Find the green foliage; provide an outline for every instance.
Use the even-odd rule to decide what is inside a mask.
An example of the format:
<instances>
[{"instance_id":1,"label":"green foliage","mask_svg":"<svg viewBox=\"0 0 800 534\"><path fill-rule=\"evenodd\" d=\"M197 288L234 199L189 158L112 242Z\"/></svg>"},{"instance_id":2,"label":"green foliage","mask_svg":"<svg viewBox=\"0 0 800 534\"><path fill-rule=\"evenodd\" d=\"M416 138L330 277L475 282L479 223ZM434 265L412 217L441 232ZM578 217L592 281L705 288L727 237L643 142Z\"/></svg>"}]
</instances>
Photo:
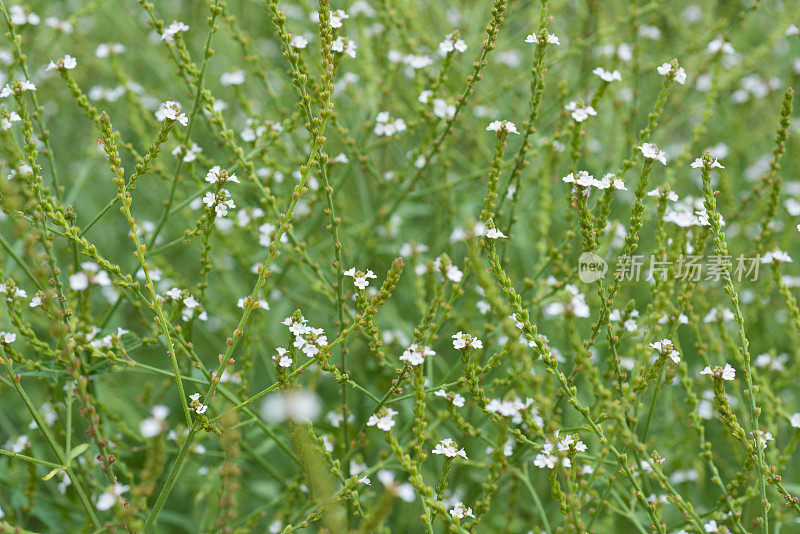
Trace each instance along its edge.
<instances>
[{"instance_id":1,"label":"green foliage","mask_svg":"<svg viewBox=\"0 0 800 534\"><path fill-rule=\"evenodd\" d=\"M797 445L800 441L800 313L796 293L800 197L793 101L800 70L800 7L791 2L767 2L509 1L312 3L305 0L33 1L23 5L0 0L0 22L7 31L0 55L0 299L0 532L622 532L792 532L800 521Z\"/></svg>"}]
</instances>

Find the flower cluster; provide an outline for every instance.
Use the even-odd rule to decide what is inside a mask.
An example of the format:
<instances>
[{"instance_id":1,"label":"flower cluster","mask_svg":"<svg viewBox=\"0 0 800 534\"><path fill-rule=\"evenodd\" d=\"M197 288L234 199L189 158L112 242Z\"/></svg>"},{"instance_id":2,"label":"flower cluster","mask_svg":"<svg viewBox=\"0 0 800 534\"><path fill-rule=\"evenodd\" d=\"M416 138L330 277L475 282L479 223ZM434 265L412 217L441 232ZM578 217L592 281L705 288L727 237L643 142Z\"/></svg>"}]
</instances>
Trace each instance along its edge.
<instances>
[{"instance_id":1,"label":"flower cluster","mask_svg":"<svg viewBox=\"0 0 800 534\"><path fill-rule=\"evenodd\" d=\"M373 131L375 135L389 137L406 130L407 126L405 122L402 118L391 119L388 111L382 111L376 115L376 124Z\"/></svg>"},{"instance_id":2,"label":"flower cluster","mask_svg":"<svg viewBox=\"0 0 800 534\"><path fill-rule=\"evenodd\" d=\"M433 454L442 455L448 458L455 458L456 456L460 456L464 459L468 458L463 448L459 449L454 441L449 438L445 438L436 445L432 452Z\"/></svg>"},{"instance_id":3,"label":"flower cluster","mask_svg":"<svg viewBox=\"0 0 800 534\"><path fill-rule=\"evenodd\" d=\"M307 324L307 320L301 316L298 321L292 317L288 317L281 323L288 327L294 338L293 346L298 349L309 358L313 357L319 354L321 350L326 348L328 344L327 336L322 328L316 328Z\"/></svg>"},{"instance_id":4,"label":"flower cluster","mask_svg":"<svg viewBox=\"0 0 800 534\"><path fill-rule=\"evenodd\" d=\"M229 210L237 208L233 200L229 191L225 188L221 188L215 192L210 191L205 194L202 200L205 205L210 209L213 209L217 217L224 217L228 214Z\"/></svg>"},{"instance_id":5,"label":"flower cluster","mask_svg":"<svg viewBox=\"0 0 800 534\"><path fill-rule=\"evenodd\" d=\"M368 419L366 426L374 426L386 432L390 431L395 426L394 416L398 414L398 412L389 407L384 407L377 413L373 413Z\"/></svg>"},{"instance_id":6,"label":"flower cluster","mask_svg":"<svg viewBox=\"0 0 800 534\"><path fill-rule=\"evenodd\" d=\"M191 402L189 406L190 410L198 415L202 415L206 413L208 406L200 402L201 394L199 393L195 393L189 396Z\"/></svg>"},{"instance_id":7,"label":"flower cluster","mask_svg":"<svg viewBox=\"0 0 800 534\"><path fill-rule=\"evenodd\" d=\"M583 122L590 116L596 116L597 114L596 110L590 105L579 103L575 101L571 101L563 107L565 110L570 112L571 117L577 122Z\"/></svg>"},{"instance_id":8,"label":"flower cluster","mask_svg":"<svg viewBox=\"0 0 800 534\"><path fill-rule=\"evenodd\" d=\"M426 345L421 345L417 343L413 343L402 354L399 359L413 366L417 366L422 365L427 357L437 354L431 348Z\"/></svg>"},{"instance_id":9,"label":"flower cluster","mask_svg":"<svg viewBox=\"0 0 800 534\"><path fill-rule=\"evenodd\" d=\"M671 340L667 339L661 339L663 340L652 342L648 345L653 349L657 350L662 357L668 357L676 364L680 363L680 353L675 349L673 344Z\"/></svg>"},{"instance_id":10,"label":"flower cluster","mask_svg":"<svg viewBox=\"0 0 800 534\"><path fill-rule=\"evenodd\" d=\"M595 179L594 176L585 171L577 171L577 178L574 173L570 173L561 179L566 183L573 183L581 187L590 188L594 188L602 190L611 188L618 190L628 190L622 180L612 173L607 173L599 180Z\"/></svg>"},{"instance_id":11,"label":"flower cluster","mask_svg":"<svg viewBox=\"0 0 800 534\"><path fill-rule=\"evenodd\" d=\"M184 126L188 126L188 116L182 112L182 107L178 102L172 101L166 101L161 104L155 115L157 120L161 122L168 120L177 122Z\"/></svg>"},{"instance_id":12,"label":"flower cluster","mask_svg":"<svg viewBox=\"0 0 800 534\"><path fill-rule=\"evenodd\" d=\"M724 367L716 366L712 369L711 366L707 366L702 370L700 372L701 375L712 375L713 377L721 379L727 381L731 381L735 379L735 369L727 362Z\"/></svg>"},{"instance_id":13,"label":"flower cluster","mask_svg":"<svg viewBox=\"0 0 800 534\"><path fill-rule=\"evenodd\" d=\"M519 134L516 125L512 122L505 120L494 120L486 127L486 131L498 131L510 133Z\"/></svg>"},{"instance_id":14,"label":"flower cluster","mask_svg":"<svg viewBox=\"0 0 800 534\"><path fill-rule=\"evenodd\" d=\"M556 431L553 436L553 441L547 439L543 445L541 452L537 454L534 460L534 465L540 468L555 469L556 465L560 463L565 468L570 468L572 465L572 459L576 452L585 452L588 448L581 440L572 435L567 435L563 437L559 438L559 431Z\"/></svg>"},{"instance_id":15,"label":"flower cluster","mask_svg":"<svg viewBox=\"0 0 800 534\"><path fill-rule=\"evenodd\" d=\"M664 63L657 68L658 73L663 76L668 76L676 82L683 85L686 81L686 74L683 67L679 67L675 68L671 63Z\"/></svg>"},{"instance_id":16,"label":"flower cluster","mask_svg":"<svg viewBox=\"0 0 800 534\"><path fill-rule=\"evenodd\" d=\"M464 333L460 331L455 334L451 336L453 340L453 347L458 350L462 350L469 346L470 347L475 349L479 349L483 348L483 344L481 340L468 334L464 334Z\"/></svg>"},{"instance_id":17,"label":"flower cluster","mask_svg":"<svg viewBox=\"0 0 800 534\"><path fill-rule=\"evenodd\" d=\"M358 271L357 272L355 268L351 268L343 272L344 276L352 277L355 285L359 290L363 290L367 288L370 284L369 279L376 279L377 277L372 270L367 270L366 272Z\"/></svg>"}]
</instances>

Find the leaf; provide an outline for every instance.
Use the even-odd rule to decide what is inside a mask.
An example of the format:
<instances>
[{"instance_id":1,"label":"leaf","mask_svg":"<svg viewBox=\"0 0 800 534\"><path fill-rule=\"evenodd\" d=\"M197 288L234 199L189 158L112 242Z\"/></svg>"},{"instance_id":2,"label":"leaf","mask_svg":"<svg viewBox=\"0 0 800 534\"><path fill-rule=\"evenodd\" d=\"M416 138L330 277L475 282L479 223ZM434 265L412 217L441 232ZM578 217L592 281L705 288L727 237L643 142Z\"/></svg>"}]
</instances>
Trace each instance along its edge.
<instances>
[{"instance_id":1,"label":"leaf","mask_svg":"<svg viewBox=\"0 0 800 534\"><path fill-rule=\"evenodd\" d=\"M88 443L84 443L80 445L79 445L71 450L69 456L69 461L70 461L84 452L88 449L89 445Z\"/></svg>"},{"instance_id":2,"label":"leaf","mask_svg":"<svg viewBox=\"0 0 800 534\"><path fill-rule=\"evenodd\" d=\"M59 471L61 471L65 469L63 467L59 467L50 471L46 476L41 479L45 481L52 479L50 478L54 477Z\"/></svg>"}]
</instances>

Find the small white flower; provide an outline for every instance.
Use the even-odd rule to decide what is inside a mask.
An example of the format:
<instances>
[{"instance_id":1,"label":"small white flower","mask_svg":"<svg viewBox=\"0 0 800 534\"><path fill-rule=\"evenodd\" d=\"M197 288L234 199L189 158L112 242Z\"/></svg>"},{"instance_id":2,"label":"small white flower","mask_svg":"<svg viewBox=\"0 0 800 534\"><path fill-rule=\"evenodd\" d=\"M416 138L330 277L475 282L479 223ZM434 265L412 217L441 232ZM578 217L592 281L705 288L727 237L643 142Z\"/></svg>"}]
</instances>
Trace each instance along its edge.
<instances>
[{"instance_id":1,"label":"small white flower","mask_svg":"<svg viewBox=\"0 0 800 534\"><path fill-rule=\"evenodd\" d=\"M99 58L105 58L113 54L120 54L126 52L126 47L119 43L103 43L98 45L95 52L95 56Z\"/></svg>"},{"instance_id":2,"label":"small white flower","mask_svg":"<svg viewBox=\"0 0 800 534\"><path fill-rule=\"evenodd\" d=\"M786 253L777 248L774 250L766 253L762 255L760 259L760 263L766 264L771 263L781 263L785 262L788 263L793 262L793 259Z\"/></svg>"},{"instance_id":3,"label":"small white flower","mask_svg":"<svg viewBox=\"0 0 800 534\"><path fill-rule=\"evenodd\" d=\"M350 18L348 14L344 10L338 9L330 12L330 24L331 28L338 28L342 27L342 20Z\"/></svg>"},{"instance_id":4,"label":"small white flower","mask_svg":"<svg viewBox=\"0 0 800 534\"><path fill-rule=\"evenodd\" d=\"M691 165L691 168L702 168L704 165L702 158L696 158ZM717 159L714 159L709 168L719 168L724 169L725 167L720 164Z\"/></svg>"},{"instance_id":5,"label":"small white flower","mask_svg":"<svg viewBox=\"0 0 800 534\"><path fill-rule=\"evenodd\" d=\"M710 366L706 366L700 373L702 375L710 375L722 377L721 378L726 381L731 381L735 379L735 370L730 364L726 363L724 368L716 366L712 369Z\"/></svg>"},{"instance_id":6,"label":"small white flower","mask_svg":"<svg viewBox=\"0 0 800 534\"><path fill-rule=\"evenodd\" d=\"M440 54L445 55L452 52L456 51L462 53L467 50L467 46L465 42L461 39L454 39L452 33L446 35L444 40L439 44L439 48Z\"/></svg>"},{"instance_id":7,"label":"small white flower","mask_svg":"<svg viewBox=\"0 0 800 534\"><path fill-rule=\"evenodd\" d=\"M98 498L95 504L96 509L99 511L106 511L110 509L115 505L122 494L128 491L130 487L116 482L112 487L110 491L103 492Z\"/></svg>"},{"instance_id":8,"label":"small white flower","mask_svg":"<svg viewBox=\"0 0 800 534\"><path fill-rule=\"evenodd\" d=\"M227 72L222 74L220 78L220 83L224 86L238 85L242 85L245 81L245 70L235 70L237 71Z\"/></svg>"},{"instance_id":9,"label":"small white flower","mask_svg":"<svg viewBox=\"0 0 800 534\"><path fill-rule=\"evenodd\" d=\"M795 412L797 413L792 414L789 418L790 425L795 428L800 428L800 412Z\"/></svg>"},{"instance_id":10,"label":"small white flower","mask_svg":"<svg viewBox=\"0 0 800 534\"><path fill-rule=\"evenodd\" d=\"M331 43L331 48L334 52L345 54L352 58L356 58L356 54L357 46L353 40L340 36Z\"/></svg>"},{"instance_id":11,"label":"small white flower","mask_svg":"<svg viewBox=\"0 0 800 534\"><path fill-rule=\"evenodd\" d=\"M76 58L68 54L62 58L55 60L51 60L47 67L46 66L45 71L48 71L56 69L60 69L71 70L75 68L77 64Z\"/></svg>"},{"instance_id":12,"label":"small white flower","mask_svg":"<svg viewBox=\"0 0 800 534\"><path fill-rule=\"evenodd\" d=\"M597 67L591 72L601 78L604 81L609 83L613 81L622 81L621 74L618 70L611 71L607 71L601 67Z\"/></svg>"},{"instance_id":13,"label":"small white flower","mask_svg":"<svg viewBox=\"0 0 800 534\"><path fill-rule=\"evenodd\" d=\"M140 424L140 432L144 438L152 438L162 433L166 427L165 420L169 413L169 407L162 405L156 405L151 408L151 416L143 420Z\"/></svg>"},{"instance_id":14,"label":"small white flower","mask_svg":"<svg viewBox=\"0 0 800 534\"><path fill-rule=\"evenodd\" d=\"M544 29L545 39L545 43L550 44L561 45L557 36L548 32ZM531 44L539 44L540 40L537 34L533 33L526 36L525 42Z\"/></svg>"},{"instance_id":15,"label":"small white flower","mask_svg":"<svg viewBox=\"0 0 800 534\"><path fill-rule=\"evenodd\" d=\"M174 35L189 30L189 26L179 21L173 21L164 31L161 36L161 40L168 42L172 42L174 39Z\"/></svg>"},{"instance_id":16,"label":"small white flower","mask_svg":"<svg viewBox=\"0 0 800 534\"><path fill-rule=\"evenodd\" d=\"M499 230L500 229L494 228L488 228L482 227L484 228L478 228L475 235L481 235L488 239L495 240L499 238L506 238L508 237Z\"/></svg>"},{"instance_id":17,"label":"small white flower","mask_svg":"<svg viewBox=\"0 0 800 534\"><path fill-rule=\"evenodd\" d=\"M16 339L16 334L8 332L2 331L0 331L0 345L5 344L9 344L15 341Z\"/></svg>"},{"instance_id":18,"label":"small white flower","mask_svg":"<svg viewBox=\"0 0 800 534\"><path fill-rule=\"evenodd\" d=\"M449 458L455 458L457 455L467 460L467 456L463 448L459 449L454 441L450 438L446 438L439 442L432 451L433 454L442 455Z\"/></svg>"},{"instance_id":19,"label":"small white flower","mask_svg":"<svg viewBox=\"0 0 800 534\"><path fill-rule=\"evenodd\" d=\"M307 47L308 43L308 39L301 35L297 35L292 37L290 44L291 47L299 49L303 49Z\"/></svg>"},{"instance_id":20,"label":"small white flower","mask_svg":"<svg viewBox=\"0 0 800 534\"><path fill-rule=\"evenodd\" d=\"M501 121L495 120L486 127L486 131L499 131L504 130L505 132L519 134L515 124L512 122L505 120Z\"/></svg>"},{"instance_id":21,"label":"small white flower","mask_svg":"<svg viewBox=\"0 0 800 534\"><path fill-rule=\"evenodd\" d=\"M172 101L167 101L162 103L155 115L157 120L162 121L167 120L178 121L181 125L186 126L188 125L188 118L186 114L181 112L182 108L178 102Z\"/></svg>"},{"instance_id":22,"label":"small white flower","mask_svg":"<svg viewBox=\"0 0 800 534\"><path fill-rule=\"evenodd\" d=\"M644 143L638 147L645 158L656 160L660 162L665 166L667 161L665 152L658 149L655 144L648 143Z\"/></svg>"},{"instance_id":23,"label":"small white flower","mask_svg":"<svg viewBox=\"0 0 800 534\"><path fill-rule=\"evenodd\" d=\"M357 288L362 290L369 286L369 282L368 279L375 279L378 277L370 270L368 270L364 273L360 271L356 271L355 268L351 268L343 273L344 276L348 276L354 278L354 284Z\"/></svg>"},{"instance_id":24,"label":"small white flower","mask_svg":"<svg viewBox=\"0 0 800 534\"><path fill-rule=\"evenodd\" d=\"M649 346L654 349L660 352L660 354L670 358L675 364L680 364L680 353L676 350L674 348L672 341L668 339L662 339L662 340L650 343Z\"/></svg>"},{"instance_id":25,"label":"small white flower","mask_svg":"<svg viewBox=\"0 0 800 534\"><path fill-rule=\"evenodd\" d=\"M367 422L367 426L375 426L379 429L388 432L395 425L394 416L398 414L398 412L385 406L380 413L382 415L372 414Z\"/></svg>"},{"instance_id":26,"label":"small white flower","mask_svg":"<svg viewBox=\"0 0 800 534\"><path fill-rule=\"evenodd\" d=\"M573 119L577 122L582 122L586 120L590 116L596 116L597 114L596 110L592 106L588 105L580 105L575 101L570 101L564 108L565 110L570 111Z\"/></svg>"},{"instance_id":27,"label":"small white flower","mask_svg":"<svg viewBox=\"0 0 800 534\"><path fill-rule=\"evenodd\" d=\"M458 519L462 519L468 517L475 518L471 507L466 507L461 501L457 501L449 512L451 516Z\"/></svg>"},{"instance_id":28,"label":"small white flower","mask_svg":"<svg viewBox=\"0 0 800 534\"><path fill-rule=\"evenodd\" d=\"M664 76L668 76L673 73L672 79L676 82L683 85L686 81L686 74L683 67L679 67L673 71L673 66L669 63L664 63L657 68L658 73Z\"/></svg>"},{"instance_id":29,"label":"small white flower","mask_svg":"<svg viewBox=\"0 0 800 534\"><path fill-rule=\"evenodd\" d=\"M20 93L28 91L35 91L36 87L34 83L26 79L14 81L14 87L6 83L0 92L0 98L5 98L12 95L17 91L21 92Z\"/></svg>"},{"instance_id":30,"label":"small white flower","mask_svg":"<svg viewBox=\"0 0 800 534\"><path fill-rule=\"evenodd\" d=\"M399 359L408 363L413 366L418 366L423 364L426 357L435 355L437 353L427 346L422 346L416 343L413 343L406 349Z\"/></svg>"},{"instance_id":31,"label":"small white flower","mask_svg":"<svg viewBox=\"0 0 800 534\"><path fill-rule=\"evenodd\" d=\"M483 344L481 340L463 332L460 331L455 334L451 336L453 340L453 345L455 349L459 350L463 349L468 346L477 349L483 348Z\"/></svg>"},{"instance_id":32,"label":"small white flower","mask_svg":"<svg viewBox=\"0 0 800 534\"><path fill-rule=\"evenodd\" d=\"M4 117L0 119L0 130L4 131L10 129L14 122L20 122L21 118L17 112L13 111L10 112L8 118Z\"/></svg>"}]
</instances>

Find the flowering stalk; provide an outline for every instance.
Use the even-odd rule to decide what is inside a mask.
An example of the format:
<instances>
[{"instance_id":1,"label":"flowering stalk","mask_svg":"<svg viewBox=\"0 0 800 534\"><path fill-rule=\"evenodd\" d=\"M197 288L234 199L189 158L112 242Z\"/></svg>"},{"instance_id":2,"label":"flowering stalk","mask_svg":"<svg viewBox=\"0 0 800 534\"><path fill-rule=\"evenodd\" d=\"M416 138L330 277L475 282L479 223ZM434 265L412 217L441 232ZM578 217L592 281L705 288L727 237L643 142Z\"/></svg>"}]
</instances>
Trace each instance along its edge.
<instances>
[{"instance_id":1,"label":"flowering stalk","mask_svg":"<svg viewBox=\"0 0 800 534\"><path fill-rule=\"evenodd\" d=\"M738 327L739 345L739 351L745 368L746 394L750 417L750 426L754 441L759 430L758 422L760 410L756 403L757 388L753 386L753 381L749 343L745 332L744 321L739 305L739 297L734 287L730 274L730 269L728 265L723 289L729 295L733 308L734 318ZM713 191L710 182L710 171L714 162L707 150L703 155L702 180L703 186L704 204L707 212L715 247L715 252L721 256L728 256L727 246L717 210ZM762 513L760 522L764 532L768 532L768 521L769 505L766 495L766 479L762 448L756 445L757 470L758 474Z\"/></svg>"}]
</instances>

